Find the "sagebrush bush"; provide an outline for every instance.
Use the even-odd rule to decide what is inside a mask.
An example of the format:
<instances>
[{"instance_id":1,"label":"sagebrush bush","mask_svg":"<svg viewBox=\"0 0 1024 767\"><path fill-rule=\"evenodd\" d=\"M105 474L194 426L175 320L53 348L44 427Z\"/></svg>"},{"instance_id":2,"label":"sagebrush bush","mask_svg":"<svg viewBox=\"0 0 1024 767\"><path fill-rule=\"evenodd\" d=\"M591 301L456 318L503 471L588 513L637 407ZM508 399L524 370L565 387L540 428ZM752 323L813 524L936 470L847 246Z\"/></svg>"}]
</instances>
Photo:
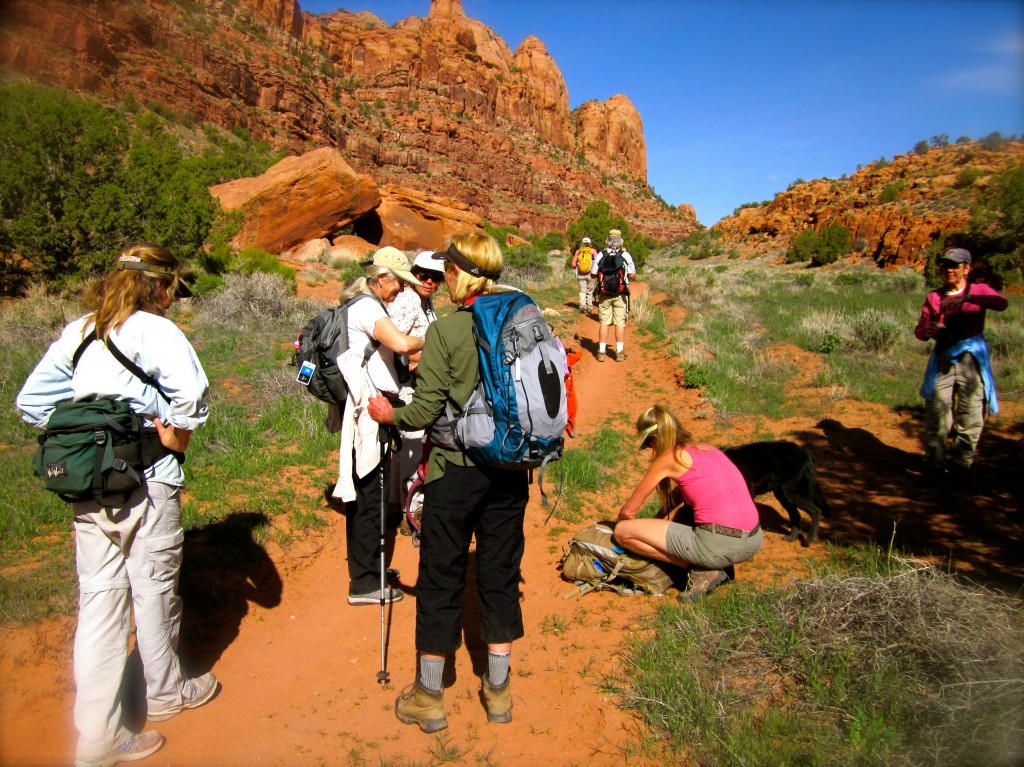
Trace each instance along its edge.
<instances>
[{"instance_id":1,"label":"sagebrush bush","mask_svg":"<svg viewBox=\"0 0 1024 767\"><path fill-rule=\"evenodd\" d=\"M869 309L854 316L851 321L851 328L855 345L859 348L873 353L886 354L893 350L907 331L904 325L889 315L876 309Z\"/></svg>"},{"instance_id":2,"label":"sagebrush bush","mask_svg":"<svg viewBox=\"0 0 1024 767\"><path fill-rule=\"evenodd\" d=\"M295 298L293 286L287 284L280 275L257 272L252 274L230 274L226 276L224 287L207 297L197 301L195 322L199 326L230 327L246 330L280 324L303 325L317 309Z\"/></svg>"}]
</instances>

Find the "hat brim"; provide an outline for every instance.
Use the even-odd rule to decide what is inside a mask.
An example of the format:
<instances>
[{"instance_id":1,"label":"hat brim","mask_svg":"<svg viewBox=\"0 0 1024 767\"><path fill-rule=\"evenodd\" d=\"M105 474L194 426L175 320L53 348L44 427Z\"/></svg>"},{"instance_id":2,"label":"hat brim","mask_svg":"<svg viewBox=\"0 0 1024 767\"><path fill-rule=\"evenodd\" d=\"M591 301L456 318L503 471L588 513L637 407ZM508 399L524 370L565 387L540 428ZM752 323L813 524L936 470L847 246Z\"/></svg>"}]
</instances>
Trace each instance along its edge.
<instances>
[{"instance_id":1,"label":"hat brim","mask_svg":"<svg viewBox=\"0 0 1024 767\"><path fill-rule=\"evenodd\" d=\"M422 287L423 283L413 275L411 271L401 270L387 267L396 277L405 282L412 285Z\"/></svg>"}]
</instances>

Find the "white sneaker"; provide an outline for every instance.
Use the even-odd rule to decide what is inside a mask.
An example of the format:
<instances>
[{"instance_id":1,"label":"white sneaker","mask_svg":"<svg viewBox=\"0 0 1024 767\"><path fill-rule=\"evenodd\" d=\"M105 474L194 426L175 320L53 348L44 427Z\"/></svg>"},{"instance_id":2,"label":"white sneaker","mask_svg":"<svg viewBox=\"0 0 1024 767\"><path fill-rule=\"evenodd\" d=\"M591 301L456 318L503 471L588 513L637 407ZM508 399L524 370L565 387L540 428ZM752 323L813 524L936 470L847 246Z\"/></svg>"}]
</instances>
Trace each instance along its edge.
<instances>
[{"instance_id":1,"label":"white sneaker","mask_svg":"<svg viewBox=\"0 0 1024 767\"><path fill-rule=\"evenodd\" d=\"M187 680L182 689L182 704L158 711L149 711L147 718L151 721L163 721L169 719L185 710L200 707L210 700L217 691L219 683L211 671L201 676Z\"/></svg>"},{"instance_id":2,"label":"white sneaker","mask_svg":"<svg viewBox=\"0 0 1024 767\"><path fill-rule=\"evenodd\" d=\"M77 759L75 763L76 767L112 767L120 762L135 761L143 759L151 755L160 749L164 743L164 737L158 731L147 731L137 734L133 734L123 743L100 757L93 759Z\"/></svg>"}]
</instances>

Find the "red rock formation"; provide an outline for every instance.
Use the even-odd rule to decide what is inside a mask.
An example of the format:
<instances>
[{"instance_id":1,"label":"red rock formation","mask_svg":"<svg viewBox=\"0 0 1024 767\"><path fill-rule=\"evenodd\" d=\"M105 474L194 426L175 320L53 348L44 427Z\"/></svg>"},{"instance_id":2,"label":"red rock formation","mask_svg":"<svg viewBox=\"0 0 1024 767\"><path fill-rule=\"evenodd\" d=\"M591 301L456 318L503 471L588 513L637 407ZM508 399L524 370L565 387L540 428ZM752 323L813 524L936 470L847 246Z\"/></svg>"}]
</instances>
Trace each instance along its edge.
<instances>
[{"instance_id":1,"label":"red rock formation","mask_svg":"<svg viewBox=\"0 0 1024 767\"><path fill-rule=\"evenodd\" d=\"M603 171L615 174L623 173L630 178L644 180L647 176L646 151L641 116L626 95L619 94L604 102L589 101L580 106L576 113L576 143L586 158Z\"/></svg>"},{"instance_id":2,"label":"red rock formation","mask_svg":"<svg viewBox=\"0 0 1024 767\"><path fill-rule=\"evenodd\" d=\"M470 212L468 205L455 200L441 198L414 190L387 184L381 191L382 203L374 212L381 228L381 236L377 241L380 246L391 245L403 250L417 251L426 249L439 250L452 233L467 231L483 231L483 218ZM357 225L357 232L366 225L365 220ZM373 220L373 213L367 218Z\"/></svg>"},{"instance_id":3,"label":"red rock formation","mask_svg":"<svg viewBox=\"0 0 1024 767\"><path fill-rule=\"evenodd\" d=\"M241 210L244 214L244 224L232 243L239 248L254 246L275 253L285 251L308 240L327 237L380 205L381 198L371 178L354 172L336 149L324 148L299 157L287 157L260 176L240 179L213 187L209 190L225 210Z\"/></svg>"},{"instance_id":4,"label":"red rock formation","mask_svg":"<svg viewBox=\"0 0 1024 767\"><path fill-rule=\"evenodd\" d=\"M198 0L187 10L176 0L143 0L82 3L72 0L7 0L0 39L0 67L61 86L93 92L111 102L132 95L140 103L156 102L198 124L209 122L265 139L298 155L316 146L335 146L356 171L371 174L378 184L425 190L467 204L472 212L498 225L514 225L531 234L563 230L593 199L605 199L639 231L665 240L686 235L697 221L660 202L646 185L646 155L640 117L625 97L610 98L595 120L571 114L565 80L541 41L528 36L513 54L504 41L481 22L466 17L459 0L433 0L426 18L410 17L390 27L371 13L339 11L319 16L300 12L296 0ZM577 142L582 134L592 146Z\"/></svg>"},{"instance_id":5,"label":"red rock formation","mask_svg":"<svg viewBox=\"0 0 1024 767\"><path fill-rule=\"evenodd\" d=\"M794 185L763 207L746 207L715 224L726 243L749 244L758 252L787 249L795 235L809 226L819 231L836 222L848 228L855 248L885 267L921 266L926 248L943 235L965 227L978 191L992 175L1024 160L1024 142L1010 142L1001 150L986 150L978 141L931 149L926 154L912 153L895 156L891 162L872 164L841 180L819 179ZM963 170L968 169L976 177L967 182ZM896 199L882 202L883 193Z\"/></svg>"}]
</instances>

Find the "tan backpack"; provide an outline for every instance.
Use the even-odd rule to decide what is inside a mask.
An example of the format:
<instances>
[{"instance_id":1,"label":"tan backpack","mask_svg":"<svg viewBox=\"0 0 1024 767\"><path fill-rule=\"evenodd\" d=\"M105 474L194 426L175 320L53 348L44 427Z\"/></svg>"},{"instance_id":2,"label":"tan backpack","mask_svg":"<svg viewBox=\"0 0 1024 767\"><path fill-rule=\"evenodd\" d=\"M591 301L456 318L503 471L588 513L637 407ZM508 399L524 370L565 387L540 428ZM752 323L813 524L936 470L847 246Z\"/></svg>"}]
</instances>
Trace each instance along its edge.
<instances>
[{"instance_id":1,"label":"tan backpack","mask_svg":"<svg viewBox=\"0 0 1024 767\"><path fill-rule=\"evenodd\" d=\"M581 596L591 591L605 589L625 593L643 592L661 597L673 583L672 579L660 564L627 551L617 546L612 537L613 523L599 522L591 525L572 536L564 546L560 564L562 578L578 586L563 597Z\"/></svg>"}]
</instances>

